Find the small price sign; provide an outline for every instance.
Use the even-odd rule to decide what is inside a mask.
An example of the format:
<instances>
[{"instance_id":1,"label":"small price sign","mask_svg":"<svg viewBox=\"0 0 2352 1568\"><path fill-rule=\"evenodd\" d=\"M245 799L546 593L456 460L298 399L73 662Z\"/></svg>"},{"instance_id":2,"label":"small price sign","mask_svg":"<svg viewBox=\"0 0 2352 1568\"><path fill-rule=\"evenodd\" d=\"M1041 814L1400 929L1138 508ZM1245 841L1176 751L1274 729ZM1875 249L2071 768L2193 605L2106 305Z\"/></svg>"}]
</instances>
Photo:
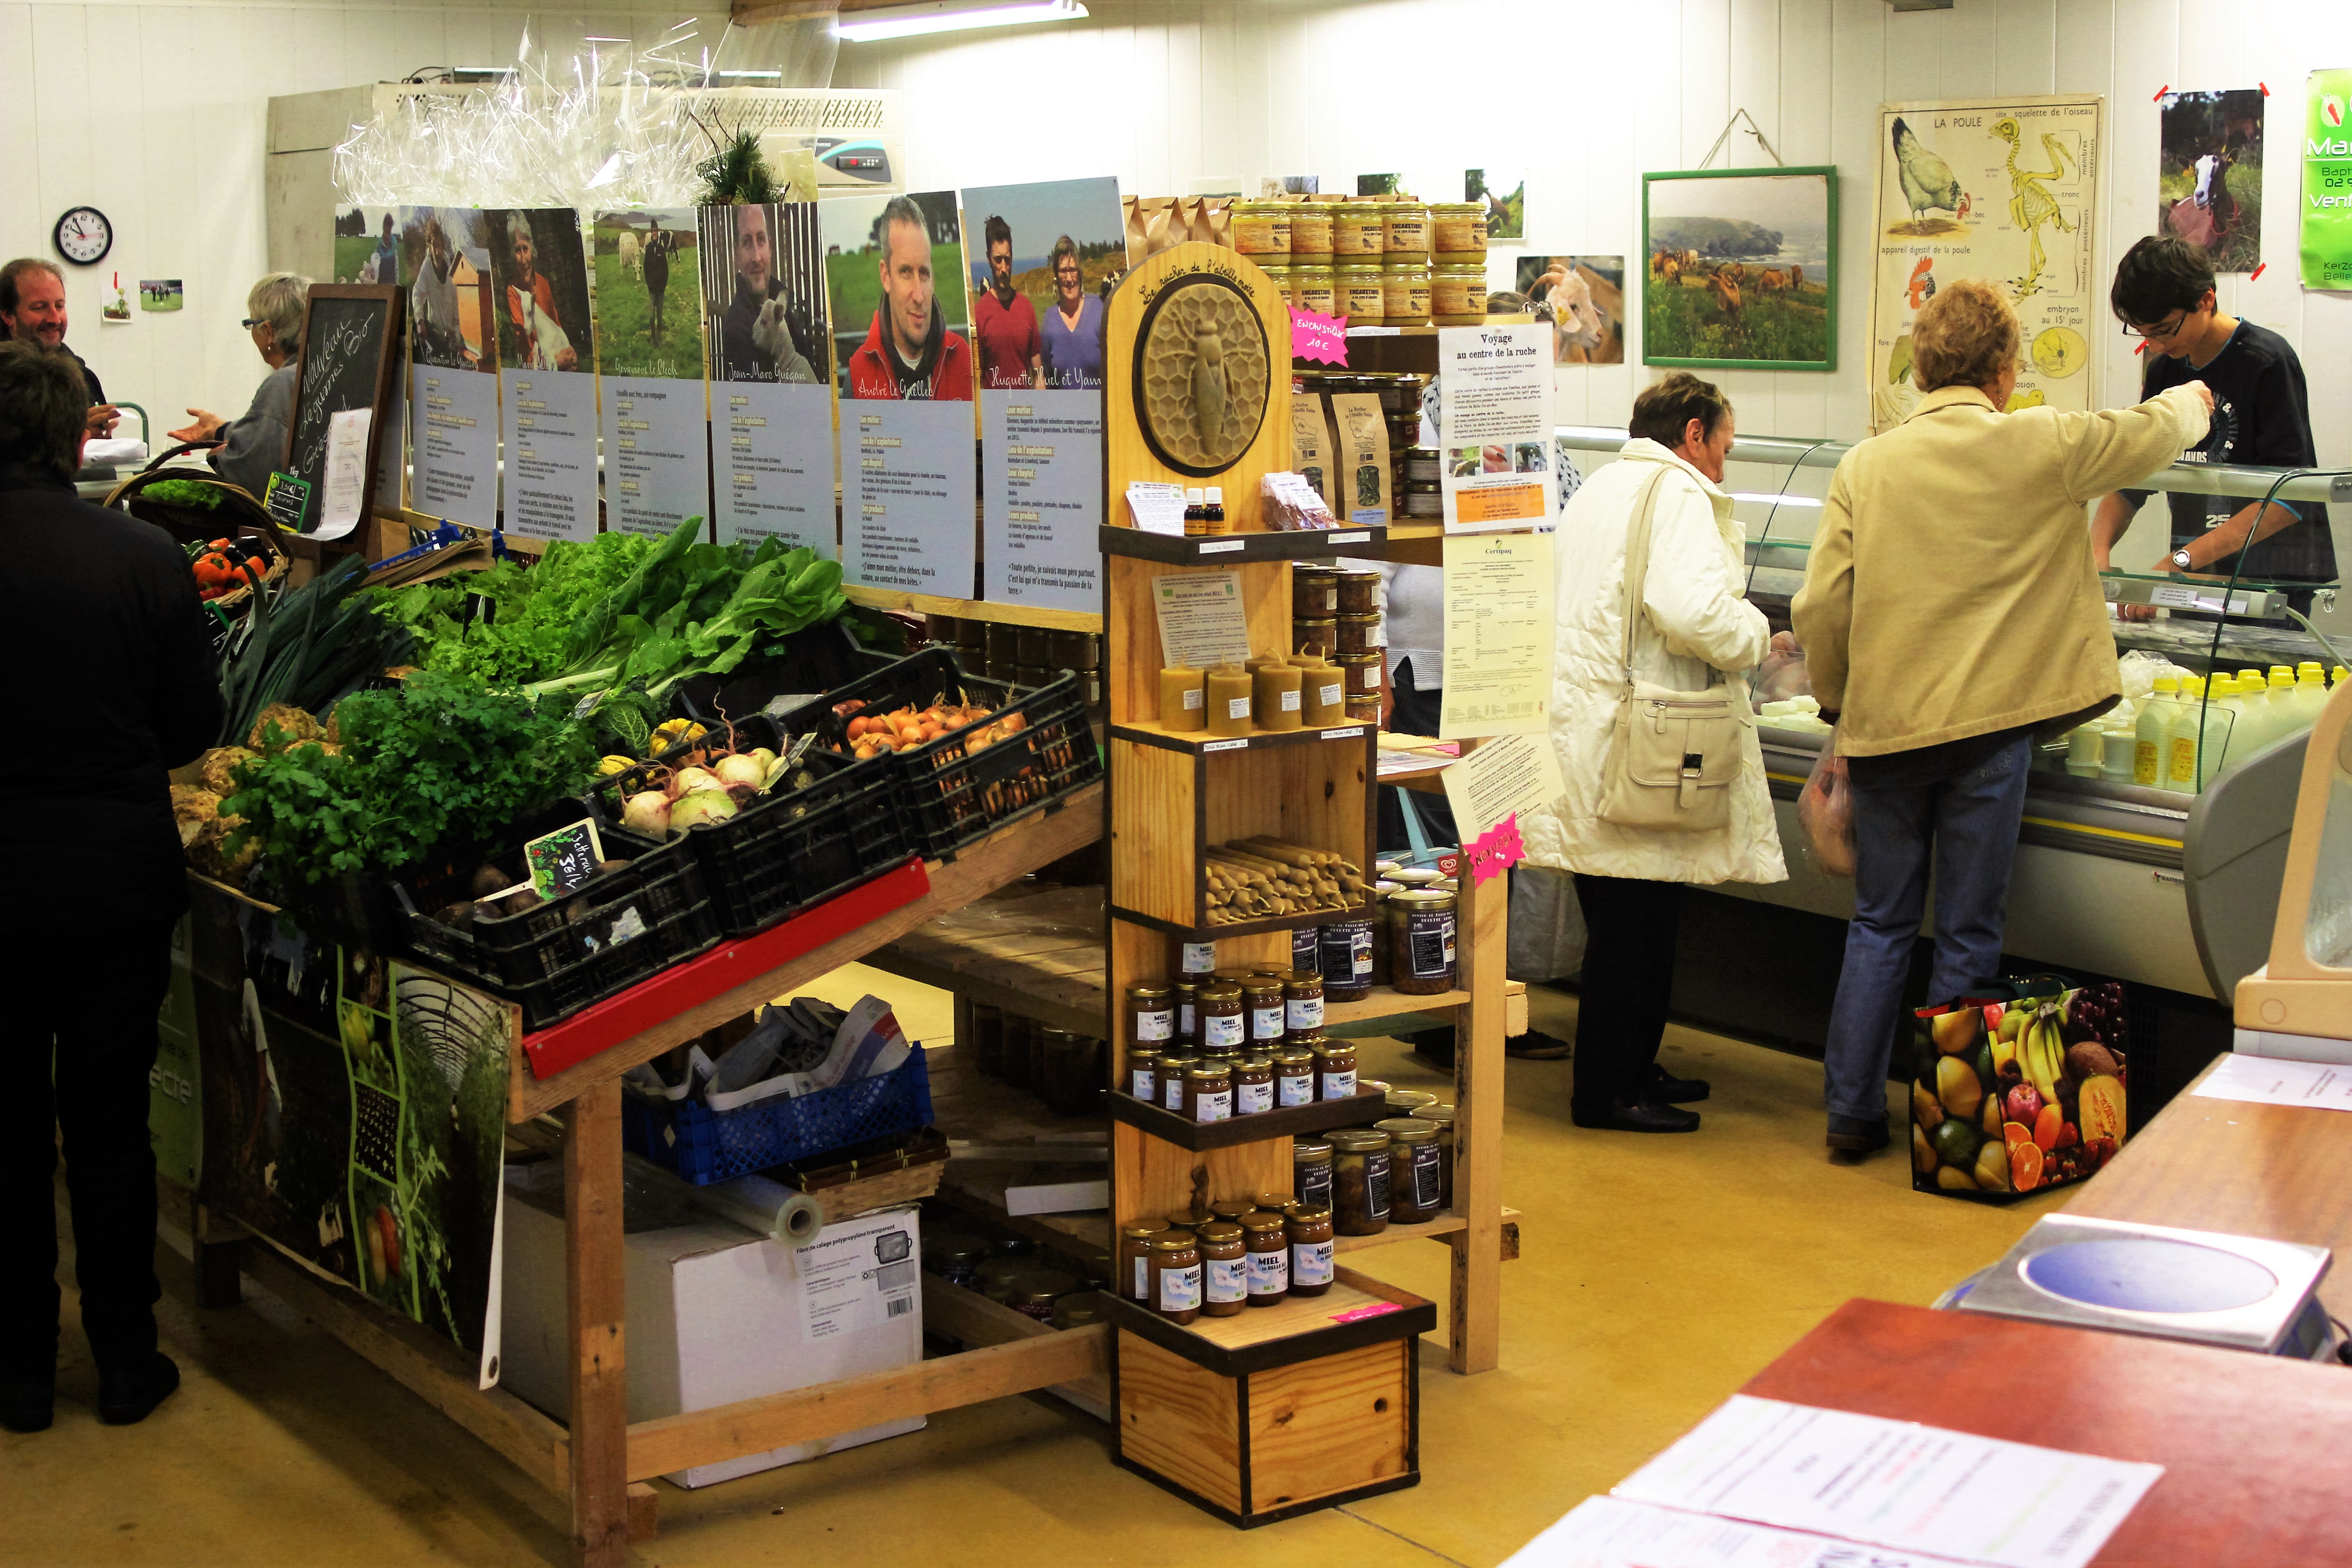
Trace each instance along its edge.
<instances>
[{"instance_id":1,"label":"small price sign","mask_svg":"<svg viewBox=\"0 0 2352 1568\"><path fill-rule=\"evenodd\" d=\"M527 842L524 852L530 884L545 900L554 900L580 886L593 877L604 858L594 821L585 819Z\"/></svg>"},{"instance_id":2,"label":"small price sign","mask_svg":"<svg viewBox=\"0 0 2352 1568\"><path fill-rule=\"evenodd\" d=\"M310 507L310 486L308 480L283 472L272 471L263 498L265 509L275 521L289 532L304 532Z\"/></svg>"},{"instance_id":3,"label":"small price sign","mask_svg":"<svg viewBox=\"0 0 2352 1568\"><path fill-rule=\"evenodd\" d=\"M1473 868L1474 884L1486 882L1523 859L1526 850L1515 813L1465 847Z\"/></svg>"}]
</instances>

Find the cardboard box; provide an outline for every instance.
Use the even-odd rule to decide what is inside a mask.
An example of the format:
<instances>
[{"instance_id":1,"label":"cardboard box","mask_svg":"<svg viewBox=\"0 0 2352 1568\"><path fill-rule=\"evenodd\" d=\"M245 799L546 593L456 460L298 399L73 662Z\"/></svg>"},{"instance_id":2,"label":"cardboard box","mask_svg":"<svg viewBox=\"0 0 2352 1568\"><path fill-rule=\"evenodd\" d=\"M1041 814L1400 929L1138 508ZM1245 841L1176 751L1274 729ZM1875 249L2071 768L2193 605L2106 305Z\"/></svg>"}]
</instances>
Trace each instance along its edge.
<instances>
[{"instance_id":1,"label":"cardboard box","mask_svg":"<svg viewBox=\"0 0 2352 1568\"><path fill-rule=\"evenodd\" d=\"M627 1412L632 1424L911 1364L923 1353L919 1215L909 1206L829 1225L804 1247L790 1247L641 1190L633 1181L625 1194ZM503 1385L559 1418L568 1417L564 1244L560 1164L551 1161L509 1169L504 1216ZM922 1428L924 1418L911 1417L721 1463L696 1467L664 1478L687 1488L707 1485Z\"/></svg>"}]
</instances>

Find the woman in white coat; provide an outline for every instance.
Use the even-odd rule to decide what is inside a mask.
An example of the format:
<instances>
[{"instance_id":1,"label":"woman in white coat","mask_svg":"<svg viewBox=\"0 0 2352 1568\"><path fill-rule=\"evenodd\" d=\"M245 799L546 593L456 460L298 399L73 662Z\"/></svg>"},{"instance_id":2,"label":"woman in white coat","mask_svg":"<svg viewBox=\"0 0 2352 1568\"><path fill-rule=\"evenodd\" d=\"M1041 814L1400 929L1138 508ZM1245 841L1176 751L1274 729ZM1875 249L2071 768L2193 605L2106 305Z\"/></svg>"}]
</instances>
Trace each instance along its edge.
<instances>
[{"instance_id":1,"label":"woman in white coat","mask_svg":"<svg viewBox=\"0 0 2352 1568\"><path fill-rule=\"evenodd\" d=\"M1680 691L1729 684L1739 714L1748 712L1741 676L1766 655L1770 629L1763 614L1746 601L1742 533L1720 484L1734 435L1734 412L1717 387L1679 372L1639 395L1619 458L1590 477L1561 517L1557 534L1557 622L1549 731L1567 788L1562 797L1524 826L1530 861L1571 871L1588 933L1576 1041L1571 1116L1578 1126L1651 1132L1696 1131L1700 1117L1681 1105L1706 1098L1705 1081L1671 1078L1656 1062L1672 986L1678 909L1683 885L1783 880L1787 877L1754 724L1743 724L1727 824L1708 832L1627 827L1601 819L1603 766L1625 682L1622 658L1627 538L1643 491L1658 479L1633 663L1637 679Z\"/></svg>"}]
</instances>

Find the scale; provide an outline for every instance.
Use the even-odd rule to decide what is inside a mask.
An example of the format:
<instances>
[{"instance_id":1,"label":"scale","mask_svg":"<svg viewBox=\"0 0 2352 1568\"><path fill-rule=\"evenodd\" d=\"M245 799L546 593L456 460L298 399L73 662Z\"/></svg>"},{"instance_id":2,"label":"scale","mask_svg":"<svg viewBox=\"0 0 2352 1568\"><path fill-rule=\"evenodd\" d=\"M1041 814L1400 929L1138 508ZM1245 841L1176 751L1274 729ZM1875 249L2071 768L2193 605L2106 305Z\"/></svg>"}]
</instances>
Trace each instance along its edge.
<instances>
[{"instance_id":1,"label":"scale","mask_svg":"<svg viewBox=\"0 0 2352 1568\"><path fill-rule=\"evenodd\" d=\"M2042 1217L1998 1263L1960 1285L1937 1304L1954 1310L2150 1336L2302 1359L2334 1360L2341 1339L2315 1292L2333 1261L2327 1248L2248 1237L2055 1215Z\"/></svg>"}]
</instances>

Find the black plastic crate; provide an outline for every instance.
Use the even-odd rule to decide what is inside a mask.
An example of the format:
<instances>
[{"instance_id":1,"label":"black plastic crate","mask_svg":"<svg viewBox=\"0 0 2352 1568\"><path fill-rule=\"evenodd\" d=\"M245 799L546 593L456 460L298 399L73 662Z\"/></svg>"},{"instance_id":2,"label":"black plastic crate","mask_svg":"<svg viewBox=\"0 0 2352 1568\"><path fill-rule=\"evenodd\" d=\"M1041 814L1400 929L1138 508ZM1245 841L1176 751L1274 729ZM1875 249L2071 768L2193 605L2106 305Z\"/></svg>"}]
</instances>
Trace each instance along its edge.
<instances>
[{"instance_id":1,"label":"black plastic crate","mask_svg":"<svg viewBox=\"0 0 2352 1568\"><path fill-rule=\"evenodd\" d=\"M860 763L817 746L802 758L818 782L802 790L759 798L725 821L689 829L686 836L700 862L727 935L748 936L899 866L918 847L899 809L895 773L887 757ZM732 725L734 745L786 753L791 738L763 715ZM656 763L625 771L600 784L601 796L614 812L626 793L649 784ZM705 737L670 749L664 756L676 761L729 738L728 727L715 724Z\"/></svg>"},{"instance_id":2,"label":"black plastic crate","mask_svg":"<svg viewBox=\"0 0 2352 1568\"><path fill-rule=\"evenodd\" d=\"M863 701L863 713L877 714L944 700L986 708L987 717L925 743L884 757L896 771L900 805L922 853L942 858L1007 823L1100 778L1101 761L1087 716L1080 676L1066 670L1043 687L1030 689L966 673L950 650L934 646L889 663L829 693L819 725L826 741L846 746L848 715L838 710L845 702ZM969 743L981 731L1015 712L1024 720L1022 730L975 752Z\"/></svg>"},{"instance_id":3,"label":"black plastic crate","mask_svg":"<svg viewBox=\"0 0 2352 1568\"><path fill-rule=\"evenodd\" d=\"M629 858L626 868L597 877L551 903L518 893L530 906L507 915L477 914L467 930L440 920L441 903L421 908L416 889L403 885L395 890L407 910L409 949L420 956L521 1005L527 1030L552 1024L715 945L722 935L700 861L692 844L679 835L659 844L600 818L597 833L609 858ZM487 860L512 878L524 876L522 844L535 834L519 834Z\"/></svg>"}]
</instances>

